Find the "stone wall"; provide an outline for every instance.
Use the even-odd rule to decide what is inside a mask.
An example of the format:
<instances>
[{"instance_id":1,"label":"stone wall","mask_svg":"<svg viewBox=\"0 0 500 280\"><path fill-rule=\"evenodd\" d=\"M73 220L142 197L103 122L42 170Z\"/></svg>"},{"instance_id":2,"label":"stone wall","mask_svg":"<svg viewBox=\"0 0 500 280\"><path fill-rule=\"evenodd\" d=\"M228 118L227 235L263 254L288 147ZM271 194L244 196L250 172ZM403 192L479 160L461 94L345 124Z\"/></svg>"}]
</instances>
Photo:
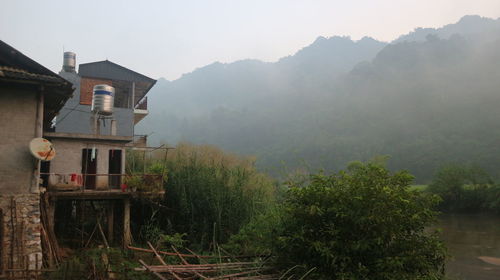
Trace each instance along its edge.
<instances>
[{"instance_id":1,"label":"stone wall","mask_svg":"<svg viewBox=\"0 0 500 280\"><path fill-rule=\"evenodd\" d=\"M8 195L0 194L0 207L3 217L3 232L0 233L2 236L1 253L1 269L16 269L20 268L39 269L42 267L41 227L40 218L40 194L18 194Z\"/></svg>"}]
</instances>

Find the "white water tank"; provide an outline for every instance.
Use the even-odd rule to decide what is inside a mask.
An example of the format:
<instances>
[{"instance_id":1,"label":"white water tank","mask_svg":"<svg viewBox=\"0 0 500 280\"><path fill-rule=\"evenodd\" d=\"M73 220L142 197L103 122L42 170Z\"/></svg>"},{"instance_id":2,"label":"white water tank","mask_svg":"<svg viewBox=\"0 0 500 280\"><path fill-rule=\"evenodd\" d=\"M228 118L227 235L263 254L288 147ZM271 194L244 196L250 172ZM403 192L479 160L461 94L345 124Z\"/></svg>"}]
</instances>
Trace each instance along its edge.
<instances>
[{"instance_id":1,"label":"white water tank","mask_svg":"<svg viewBox=\"0 0 500 280\"><path fill-rule=\"evenodd\" d=\"M113 114L113 110L114 100L115 89L111 86L103 84L94 86L93 91L92 107L92 111L100 115L104 115L108 116Z\"/></svg>"},{"instance_id":2,"label":"white water tank","mask_svg":"<svg viewBox=\"0 0 500 280\"><path fill-rule=\"evenodd\" d=\"M63 65L63 70L66 72L75 72L76 62L76 54L72 52L64 52Z\"/></svg>"}]
</instances>

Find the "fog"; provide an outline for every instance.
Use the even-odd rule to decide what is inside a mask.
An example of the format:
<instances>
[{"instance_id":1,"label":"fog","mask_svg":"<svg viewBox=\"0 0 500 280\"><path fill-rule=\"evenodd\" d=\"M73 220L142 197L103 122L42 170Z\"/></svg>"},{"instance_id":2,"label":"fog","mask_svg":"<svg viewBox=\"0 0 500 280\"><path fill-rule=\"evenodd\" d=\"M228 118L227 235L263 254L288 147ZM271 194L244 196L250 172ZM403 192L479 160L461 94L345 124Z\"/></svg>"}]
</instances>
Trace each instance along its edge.
<instances>
[{"instance_id":1,"label":"fog","mask_svg":"<svg viewBox=\"0 0 500 280\"><path fill-rule=\"evenodd\" d=\"M354 41L347 37L320 37L293 55L271 63L254 60L243 60L232 63L214 63L198 69L174 81L160 80L149 95L150 114L140 125L136 132L148 134L153 132L150 138L153 142L167 141L172 144L182 141L217 145L224 149L238 153L256 155L258 168L277 176L285 169L292 170L297 168L337 170L354 160L366 160L379 155L390 155L389 167L393 169L407 169L416 176L418 182L428 182L439 165L451 162L475 163L498 177L496 164L500 158L498 142L500 138L500 52L500 20L465 15L460 21L435 29L418 29L408 34L403 34L390 44L367 37Z\"/></svg>"}]
</instances>

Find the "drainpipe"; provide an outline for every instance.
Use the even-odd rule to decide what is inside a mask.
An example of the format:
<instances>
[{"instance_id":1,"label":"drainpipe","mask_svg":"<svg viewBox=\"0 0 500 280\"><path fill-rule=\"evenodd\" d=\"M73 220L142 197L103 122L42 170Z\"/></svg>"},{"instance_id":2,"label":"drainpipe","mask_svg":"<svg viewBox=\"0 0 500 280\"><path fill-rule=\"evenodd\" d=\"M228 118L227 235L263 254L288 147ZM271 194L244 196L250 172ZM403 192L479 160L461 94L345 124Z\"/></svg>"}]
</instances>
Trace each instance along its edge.
<instances>
[{"instance_id":1,"label":"drainpipe","mask_svg":"<svg viewBox=\"0 0 500 280\"><path fill-rule=\"evenodd\" d=\"M35 138L39 138L43 137L43 128L44 106L44 90L42 85L39 90L37 96L37 108L36 112L35 131ZM34 169L32 182L30 192L33 193L39 193L39 184L40 176L41 160L35 159Z\"/></svg>"}]
</instances>

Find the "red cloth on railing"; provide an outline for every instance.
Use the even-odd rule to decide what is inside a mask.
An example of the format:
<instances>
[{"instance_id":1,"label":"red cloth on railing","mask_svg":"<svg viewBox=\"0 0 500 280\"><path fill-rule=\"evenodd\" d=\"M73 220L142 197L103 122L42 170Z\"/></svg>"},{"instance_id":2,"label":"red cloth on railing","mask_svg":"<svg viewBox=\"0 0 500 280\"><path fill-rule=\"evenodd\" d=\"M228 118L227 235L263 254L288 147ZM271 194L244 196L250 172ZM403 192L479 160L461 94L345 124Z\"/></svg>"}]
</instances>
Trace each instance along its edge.
<instances>
[{"instance_id":1,"label":"red cloth on railing","mask_svg":"<svg viewBox=\"0 0 500 280\"><path fill-rule=\"evenodd\" d=\"M70 181L75 183L75 184L79 186L83 185L83 178L81 174L77 174L73 173L74 174L70 174Z\"/></svg>"}]
</instances>

